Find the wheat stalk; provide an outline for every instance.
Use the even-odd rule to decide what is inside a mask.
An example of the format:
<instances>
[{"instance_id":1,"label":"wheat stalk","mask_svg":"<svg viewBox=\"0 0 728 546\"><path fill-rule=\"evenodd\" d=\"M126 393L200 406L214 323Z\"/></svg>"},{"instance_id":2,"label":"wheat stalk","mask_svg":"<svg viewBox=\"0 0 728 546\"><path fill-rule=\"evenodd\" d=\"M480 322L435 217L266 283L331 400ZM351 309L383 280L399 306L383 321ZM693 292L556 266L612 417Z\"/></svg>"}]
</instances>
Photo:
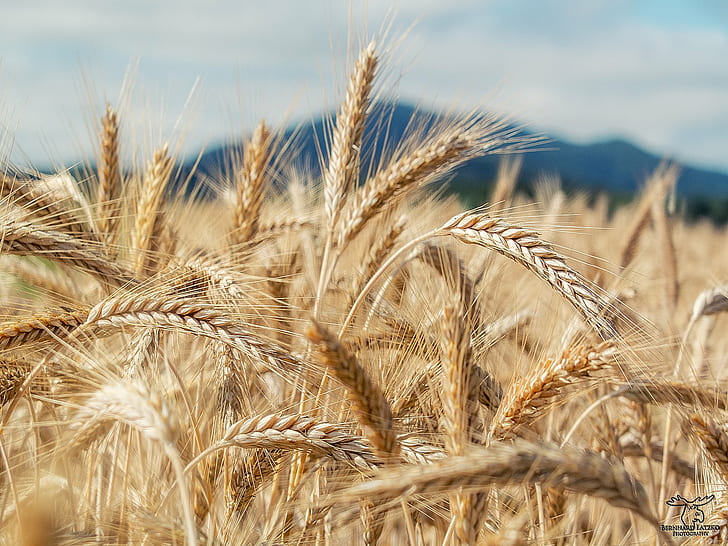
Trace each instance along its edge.
<instances>
[{"instance_id":1,"label":"wheat stalk","mask_svg":"<svg viewBox=\"0 0 728 546\"><path fill-rule=\"evenodd\" d=\"M99 428L109 421L114 421L126 424L141 433L144 437L161 444L174 469L185 519L186 531L186 543L190 546L198 546L198 532L194 521L193 508L189 492L184 480L184 471L176 444L179 426L169 408L158 396L141 383L115 381L108 383L95 392L76 413L75 422L84 424L75 427L77 432L72 445L76 447L94 437Z\"/></svg>"}]
</instances>

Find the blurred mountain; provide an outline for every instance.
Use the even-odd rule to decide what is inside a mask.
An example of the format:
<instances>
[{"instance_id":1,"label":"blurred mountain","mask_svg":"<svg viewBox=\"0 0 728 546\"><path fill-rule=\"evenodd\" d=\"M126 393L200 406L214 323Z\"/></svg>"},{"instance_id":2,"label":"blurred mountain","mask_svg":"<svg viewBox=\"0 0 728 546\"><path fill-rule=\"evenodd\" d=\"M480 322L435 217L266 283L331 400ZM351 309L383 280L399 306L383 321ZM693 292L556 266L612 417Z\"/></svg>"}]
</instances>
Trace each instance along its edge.
<instances>
[{"instance_id":1,"label":"blurred mountain","mask_svg":"<svg viewBox=\"0 0 728 546\"><path fill-rule=\"evenodd\" d=\"M648 152L625 140L614 139L582 145L555 138L550 138L524 154L519 184L526 188L545 175L558 176L566 189L582 189L594 192L604 191L611 194L628 195L638 191L647 177L664 158ZM437 122L435 114L401 103L379 103L372 110L364 136L364 173L370 165L378 165L383 153L387 153L414 128L426 130ZM294 163L304 167L312 176L318 176L321 154L325 157L327 128L334 115L322 116L285 131L283 141L288 142L295 153ZM472 160L461 167L451 181L451 188L476 200L486 198L497 171L501 156L493 155ZM682 164L677 194L691 198L728 198L728 174ZM237 142L214 148L195 158L187 161L182 175L188 173L197 161L197 174L192 178L230 176L232 167L231 157L241 157L242 144ZM533 137L532 133L521 131L522 136Z\"/></svg>"}]
</instances>

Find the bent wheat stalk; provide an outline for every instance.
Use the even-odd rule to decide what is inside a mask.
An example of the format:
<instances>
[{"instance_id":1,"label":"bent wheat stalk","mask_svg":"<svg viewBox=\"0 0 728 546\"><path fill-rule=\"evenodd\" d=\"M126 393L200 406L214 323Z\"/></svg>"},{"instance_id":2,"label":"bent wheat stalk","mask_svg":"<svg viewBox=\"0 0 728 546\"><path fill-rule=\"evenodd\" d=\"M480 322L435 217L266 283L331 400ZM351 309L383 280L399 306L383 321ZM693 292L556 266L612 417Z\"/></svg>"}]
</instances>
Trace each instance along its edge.
<instances>
[{"instance_id":1,"label":"bent wheat stalk","mask_svg":"<svg viewBox=\"0 0 728 546\"><path fill-rule=\"evenodd\" d=\"M178 427L173 421L173 416L170 410L156 394L149 391L146 386L140 383L116 381L105 385L90 397L76 415L77 421L82 424L76 438L80 441L93 436L93 431L108 421L118 421L138 430L144 437L160 443L173 468L180 495L186 530L186 543L190 546L198 546L198 534L194 519L192 500L184 478L184 470L176 442Z\"/></svg>"},{"instance_id":2,"label":"bent wheat stalk","mask_svg":"<svg viewBox=\"0 0 728 546\"><path fill-rule=\"evenodd\" d=\"M219 450L231 447L287 450L300 450L348 464L363 470L370 470L379 462L364 439L344 431L341 425L330 423L321 423L309 417L300 414L288 415L269 414L238 421L229 427L221 439L202 452L187 465L186 473L201 460Z\"/></svg>"},{"instance_id":3,"label":"bent wheat stalk","mask_svg":"<svg viewBox=\"0 0 728 546\"><path fill-rule=\"evenodd\" d=\"M452 457L424 466L419 466L407 469L384 470L375 475L373 479L332 494L323 504L329 506L334 504L358 501L362 498L378 499L417 495L444 495L461 486L467 490L483 490L495 485L534 483L543 483L602 499L616 507L629 509L659 529L659 523L655 514L649 509L650 501L641 483L635 478L617 460L608 460L596 453L559 448L551 444L527 442L519 439L512 444L497 443L485 448L474 448L465 455ZM663 533L663 538L669 544L673 543L670 537Z\"/></svg>"},{"instance_id":4,"label":"bent wheat stalk","mask_svg":"<svg viewBox=\"0 0 728 546\"><path fill-rule=\"evenodd\" d=\"M104 300L91 309L81 331L89 327L102 328L106 327L121 328L128 326L139 327L166 327L177 328L201 336L220 341L269 366L275 372L285 379L285 372L299 372L306 366L300 359L275 344L255 334L213 306L188 299L176 298L162 298L158 295L144 297L132 295L122 295Z\"/></svg>"},{"instance_id":5,"label":"bent wheat stalk","mask_svg":"<svg viewBox=\"0 0 728 546\"><path fill-rule=\"evenodd\" d=\"M462 242L479 245L497 252L515 261L544 280L579 312L600 337L607 339L615 337L617 333L613 324L603 313L608 306L606 301L596 291L588 280L567 265L564 257L555 252L549 243L542 240L536 232L510 224L499 218L492 218L485 214L467 212L455 216L440 227L416 238L406 244L388 258L360 292L340 330L339 338L344 334L368 294L387 269L406 252L431 238L447 236L453 237Z\"/></svg>"}]
</instances>

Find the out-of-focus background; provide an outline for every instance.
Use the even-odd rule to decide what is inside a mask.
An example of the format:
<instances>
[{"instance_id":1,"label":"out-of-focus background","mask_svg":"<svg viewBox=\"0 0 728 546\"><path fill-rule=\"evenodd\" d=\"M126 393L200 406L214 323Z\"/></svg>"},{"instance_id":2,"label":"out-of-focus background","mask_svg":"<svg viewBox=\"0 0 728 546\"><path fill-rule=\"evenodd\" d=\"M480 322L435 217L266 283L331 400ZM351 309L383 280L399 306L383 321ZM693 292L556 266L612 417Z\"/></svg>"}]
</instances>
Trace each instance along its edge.
<instances>
[{"instance_id":1,"label":"out-of-focus background","mask_svg":"<svg viewBox=\"0 0 728 546\"><path fill-rule=\"evenodd\" d=\"M372 0L365 2L275 0L263 2L168 0L112 2L41 0L4 5L0 32L0 119L2 159L40 168L68 166L93 154L95 124L106 100L119 107L141 150L172 136L182 143L181 160L190 162L206 149L204 166L221 157L220 146L241 139L261 117L276 125L309 127L309 121L334 110L346 83L346 66L366 36L380 36L387 62L382 100L396 101L393 119L407 119L414 104L424 111L491 109L552 137L551 150L526 155L522 176L532 180L546 172L560 175L565 185L628 193L635 190L661 158L671 158L684 166L678 189L718 219L728 209L728 4L722 0L579 1L575 0L453 0ZM495 169L490 162L481 171L467 171L471 183Z\"/></svg>"}]
</instances>

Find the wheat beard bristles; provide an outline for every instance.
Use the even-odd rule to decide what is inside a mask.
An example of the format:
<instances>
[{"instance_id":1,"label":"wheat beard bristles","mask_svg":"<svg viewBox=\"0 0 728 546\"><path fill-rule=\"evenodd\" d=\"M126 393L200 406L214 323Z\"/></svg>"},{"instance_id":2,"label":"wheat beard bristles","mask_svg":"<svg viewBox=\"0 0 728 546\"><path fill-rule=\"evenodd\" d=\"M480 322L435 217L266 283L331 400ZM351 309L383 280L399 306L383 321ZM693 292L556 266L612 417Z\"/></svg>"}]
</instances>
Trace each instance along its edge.
<instances>
[{"instance_id":1,"label":"wheat beard bristles","mask_svg":"<svg viewBox=\"0 0 728 546\"><path fill-rule=\"evenodd\" d=\"M605 300L594 291L589 282L565 263L564 258L555 252L550 245L541 239L536 232L520 227L511 225L499 218L492 218L485 215L466 212L455 216L436 231L436 235L450 235L463 242L483 246L493 250L521 264L547 282L570 303L574 306L603 339L608 339L617 335L613 324L603 316L607 305Z\"/></svg>"}]
</instances>

